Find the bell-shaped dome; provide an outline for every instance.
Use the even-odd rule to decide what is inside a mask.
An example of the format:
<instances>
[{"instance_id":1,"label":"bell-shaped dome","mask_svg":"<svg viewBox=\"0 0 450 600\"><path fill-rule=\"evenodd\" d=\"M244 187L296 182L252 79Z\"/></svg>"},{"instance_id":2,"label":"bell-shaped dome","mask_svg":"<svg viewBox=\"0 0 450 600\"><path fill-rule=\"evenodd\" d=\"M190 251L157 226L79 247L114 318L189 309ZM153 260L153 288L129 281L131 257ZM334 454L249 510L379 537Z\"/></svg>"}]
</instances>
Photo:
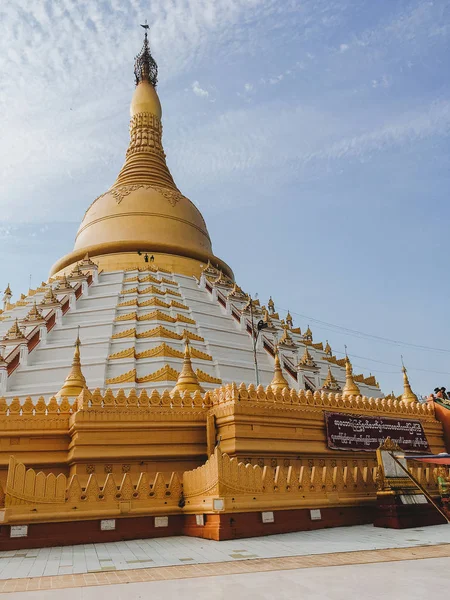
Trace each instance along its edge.
<instances>
[{"instance_id":1,"label":"bell-shaped dome","mask_svg":"<svg viewBox=\"0 0 450 600\"><path fill-rule=\"evenodd\" d=\"M151 253L160 265L188 274L198 274L201 264L210 260L232 277L232 272L226 264L213 255L211 243L205 222L200 212L192 202L179 191L167 166L162 143L161 105L155 88L157 79L157 66L150 53L146 33L143 47L135 62L136 87L131 103L130 142L126 155L125 163L112 187L93 202L87 211L79 228L73 252L59 260L52 268L51 274L62 271L80 259L87 253L97 261L102 269L111 270L135 266L138 262L137 252Z\"/></svg>"}]
</instances>

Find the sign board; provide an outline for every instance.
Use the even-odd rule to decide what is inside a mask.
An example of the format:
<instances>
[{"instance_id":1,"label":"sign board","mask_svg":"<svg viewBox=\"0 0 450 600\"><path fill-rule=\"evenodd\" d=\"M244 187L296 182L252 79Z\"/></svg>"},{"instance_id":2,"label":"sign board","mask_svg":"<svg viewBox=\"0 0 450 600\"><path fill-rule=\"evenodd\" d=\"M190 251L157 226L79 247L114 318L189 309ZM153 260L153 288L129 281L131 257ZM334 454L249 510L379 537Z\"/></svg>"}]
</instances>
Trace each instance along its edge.
<instances>
[{"instance_id":1,"label":"sign board","mask_svg":"<svg viewBox=\"0 0 450 600\"><path fill-rule=\"evenodd\" d=\"M387 437L398 444L403 451L431 452L421 421L416 420L378 417L372 417L361 415L325 412L325 417L328 447L332 449L344 450L373 451L377 449Z\"/></svg>"},{"instance_id":2,"label":"sign board","mask_svg":"<svg viewBox=\"0 0 450 600\"><path fill-rule=\"evenodd\" d=\"M158 516L160 517L155 517L155 521L154 524L155 528L158 527L167 527L168 525L168 516Z\"/></svg>"},{"instance_id":3,"label":"sign board","mask_svg":"<svg viewBox=\"0 0 450 600\"><path fill-rule=\"evenodd\" d=\"M310 512L310 516L311 520L321 520L321 510L319 509L311 509Z\"/></svg>"},{"instance_id":4,"label":"sign board","mask_svg":"<svg viewBox=\"0 0 450 600\"><path fill-rule=\"evenodd\" d=\"M262 522L265 523L274 523L275 519L274 518L274 513L271 511L266 511L261 513L262 517Z\"/></svg>"},{"instance_id":5,"label":"sign board","mask_svg":"<svg viewBox=\"0 0 450 600\"><path fill-rule=\"evenodd\" d=\"M14 526L10 526L10 538L14 538L27 537L28 533L28 525L18 525Z\"/></svg>"},{"instance_id":6,"label":"sign board","mask_svg":"<svg viewBox=\"0 0 450 600\"><path fill-rule=\"evenodd\" d=\"M205 525L204 524L204 515L202 514L200 515L196 515L196 525L201 526Z\"/></svg>"},{"instance_id":7,"label":"sign board","mask_svg":"<svg viewBox=\"0 0 450 600\"><path fill-rule=\"evenodd\" d=\"M100 525L101 531L108 531L115 530L116 526L116 524L115 519L106 519L100 521Z\"/></svg>"}]
</instances>

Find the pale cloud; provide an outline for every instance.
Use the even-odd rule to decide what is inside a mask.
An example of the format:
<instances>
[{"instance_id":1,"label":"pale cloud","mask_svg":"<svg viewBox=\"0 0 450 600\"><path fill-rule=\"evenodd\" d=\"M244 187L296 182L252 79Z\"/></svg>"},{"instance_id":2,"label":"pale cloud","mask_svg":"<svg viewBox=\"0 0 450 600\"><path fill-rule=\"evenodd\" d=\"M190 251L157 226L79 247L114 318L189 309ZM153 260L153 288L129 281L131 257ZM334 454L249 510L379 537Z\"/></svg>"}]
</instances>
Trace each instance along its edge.
<instances>
[{"instance_id":1,"label":"pale cloud","mask_svg":"<svg viewBox=\"0 0 450 600\"><path fill-rule=\"evenodd\" d=\"M340 43L339 51L342 53L346 52L350 47L348 44L343 44L345 43L341 44Z\"/></svg>"},{"instance_id":2,"label":"pale cloud","mask_svg":"<svg viewBox=\"0 0 450 600\"><path fill-rule=\"evenodd\" d=\"M205 98L209 98L209 92L205 89L201 87L200 86L199 81L194 81L191 86L191 88L194 94L199 97Z\"/></svg>"},{"instance_id":3,"label":"pale cloud","mask_svg":"<svg viewBox=\"0 0 450 600\"><path fill-rule=\"evenodd\" d=\"M386 88L390 87L391 83L391 79L387 75L383 75L380 79L373 79L372 82L372 87L375 88L380 88L378 87Z\"/></svg>"}]
</instances>

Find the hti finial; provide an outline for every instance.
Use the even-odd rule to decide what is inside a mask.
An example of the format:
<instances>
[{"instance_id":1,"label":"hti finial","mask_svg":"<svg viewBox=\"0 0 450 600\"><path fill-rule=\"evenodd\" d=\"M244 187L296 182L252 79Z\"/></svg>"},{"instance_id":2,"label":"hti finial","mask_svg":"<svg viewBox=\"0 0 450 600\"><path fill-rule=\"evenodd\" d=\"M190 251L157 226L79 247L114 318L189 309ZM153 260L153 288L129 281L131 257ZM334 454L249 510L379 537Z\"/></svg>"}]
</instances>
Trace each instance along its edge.
<instances>
[{"instance_id":1,"label":"hti finial","mask_svg":"<svg viewBox=\"0 0 450 600\"><path fill-rule=\"evenodd\" d=\"M158 69L157 65L151 54L148 39L148 34L149 26L146 19L144 24L139 25L144 28L145 32L144 41L141 51L135 58L135 63L134 72L136 80L136 85L143 81L147 81L156 88L157 83Z\"/></svg>"}]
</instances>

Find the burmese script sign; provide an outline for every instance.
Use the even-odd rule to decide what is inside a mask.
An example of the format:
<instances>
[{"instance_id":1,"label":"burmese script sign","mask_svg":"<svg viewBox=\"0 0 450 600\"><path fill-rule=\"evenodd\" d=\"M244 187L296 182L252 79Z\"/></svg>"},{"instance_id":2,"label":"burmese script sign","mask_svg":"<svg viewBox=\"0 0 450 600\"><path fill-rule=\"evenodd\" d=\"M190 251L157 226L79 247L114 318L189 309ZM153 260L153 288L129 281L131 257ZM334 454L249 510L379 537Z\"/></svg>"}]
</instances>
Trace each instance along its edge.
<instances>
[{"instance_id":1,"label":"burmese script sign","mask_svg":"<svg viewBox=\"0 0 450 600\"><path fill-rule=\"evenodd\" d=\"M430 448L420 421L416 420L389 418L325 412L328 447L332 449L347 450L364 450L371 451L376 450L388 436L405 451L430 452Z\"/></svg>"}]
</instances>

